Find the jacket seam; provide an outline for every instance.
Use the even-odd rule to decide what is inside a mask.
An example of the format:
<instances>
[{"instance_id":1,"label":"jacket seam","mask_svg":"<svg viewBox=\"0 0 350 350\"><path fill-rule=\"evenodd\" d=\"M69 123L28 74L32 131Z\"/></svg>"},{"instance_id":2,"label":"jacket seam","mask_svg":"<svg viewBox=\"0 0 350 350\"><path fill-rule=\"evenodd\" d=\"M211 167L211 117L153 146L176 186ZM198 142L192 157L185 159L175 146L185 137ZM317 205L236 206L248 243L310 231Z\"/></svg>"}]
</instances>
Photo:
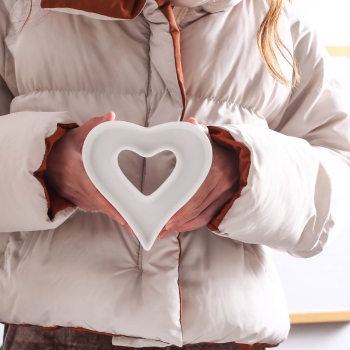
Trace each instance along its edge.
<instances>
[{"instance_id":1,"label":"jacket seam","mask_svg":"<svg viewBox=\"0 0 350 350\"><path fill-rule=\"evenodd\" d=\"M212 102L216 104L226 104L235 106L253 113L262 118L264 118L261 114L257 112L253 109L252 108L243 106L235 102L228 100L218 100L214 98L202 96L192 95L188 95L186 96L190 99L195 99L206 100Z\"/></svg>"},{"instance_id":2,"label":"jacket seam","mask_svg":"<svg viewBox=\"0 0 350 350\"><path fill-rule=\"evenodd\" d=\"M3 252L3 261L1 265L0 266L0 270L4 270L5 266L7 261L8 253L7 253L10 242L10 238L9 236L8 242L6 244L5 248Z\"/></svg>"},{"instance_id":3,"label":"jacket seam","mask_svg":"<svg viewBox=\"0 0 350 350\"><path fill-rule=\"evenodd\" d=\"M6 55L5 46L5 42L3 42L3 45L0 45L0 54L3 58L2 66L0 71L0 75L1 77L2 75L3 81L6 73ZM3 71L3 74L1 74L2 73Z\"/></svg>"},{"instance_id":4,"label":"jacket seam","mask_svg":"<svg viewBox=\"0 0 350 350\"><path fill-rule=\"evenodd\" d=\"M179 232L177 236L178 246L179 246L178 265L178 276L177 280L179 295L179 303L180 307L179 314L179 321L181 332L181 342L183 346L183 332L182 313L183 315L182 308L183 299L182 294L182 290L180 282L180 265L182 253L182 249L180 237L181 232Z\"/></svg>"},{"instance_id":5,"label":"jacket seam","mask_svg":"<svg viewBox=\"0 0 350 350\"><path fill-rule=\"evenodd\" d=\"M40 92L47 92L52 93L56 92L67 93L82 93L86 94L103 95L109 95L134 96L138 96L147 95L144 92L131 94L123 93L118 93L106 92L98 91L78 90L58 89L36 89L30 93L29 93L23 95L29 95L34 94Z\"/></svg>"},{"instance_id":6,"label":"jacket seam","mask_svg":"<svg viewBox=\"0 0 350 350\"><path fill-rule=\"evenodd\" d=\"M167 92L174 92L179 90L167 90L169 89L162 91L154 90L153 89L151 93L139 92L141 93L123 93L111 92L95 91L83 90L61 89L36 89L31 92L22 94L20 95L29 95L34 94L40 92L47 92L52 93L56 92L67 93L81 93L98 95L125 96L140 96L144 95L147 96L153 93L161 93L163 94Z\"/></svg>"},{"instance_id":7,"label":"jacket seam","mask_svg":"<svg viewBox=\"0 0 350 350\"><path fill-rule=\"evenodd\" d=\"M4 270L10 255L12 252L11 253L10 243L12 234L23 233L23 231L21 232L11 232L11 233L8 238L5 248L3 252L4 255L3 262L0 266L0 270ZM17 249L20 244L22 246L27 236L27 233L24 238L19 239L16 243L16 247Z\"/></svg>"},{"instance_id":8,"label":"jacket seam","mask_svg":"<svg viewBox=\"0 0 350 350\"><path fill-rule=\"evenodd\" d=\"M2 65L3 70L3 74L2 78L5 83L5 78L7 67L7 53L6 38L8 37L11 25L10 27L9 22L8 25L6 27L6 32L3 37L2 45L0 45L0 54L2 54L4 60ZM5 10L8 11L7 15L10 16L10 13L4 2L4 4ZM0 70L0 76L2 75Z\"/></svg>"},{"instance_id":9,"label":"jacket seam","mask_svg":"<svg viewBox=\"0 0 350 350\"><path fill-rule=\"evenodd\" d=\"M151 63L151 59L149 57L148 68L148 77L147 90L147 94L145 95L146 105L146 114L145 118L144 127L148 127L148 120L150 112L150 108L149 97L152 93L152 87L151 83L152 75ZM137 267L142 277L143 270L143 266L142 262L143 258L143 253L142 251L143 249L140 242L139 243L138 260ZM143 189L145 180L146 170L146 160L147 159L143 158L142 178L141 179L141 193L143 193ZM150 44L150 38L151 32L149 35L148 41Z\"/></svg>"},{"instance_id":10,"label":"jacket seam","mask_svg":"<svg viewBox=\"0 0 350 350\"><path fill-rule=\"evenodd\" d=\"M137 266L138 272L139 270L141 277L143 273L143 271L142 261L143 257L142 247L139 241L138 259Z\"/></svg>"}]
</instances>

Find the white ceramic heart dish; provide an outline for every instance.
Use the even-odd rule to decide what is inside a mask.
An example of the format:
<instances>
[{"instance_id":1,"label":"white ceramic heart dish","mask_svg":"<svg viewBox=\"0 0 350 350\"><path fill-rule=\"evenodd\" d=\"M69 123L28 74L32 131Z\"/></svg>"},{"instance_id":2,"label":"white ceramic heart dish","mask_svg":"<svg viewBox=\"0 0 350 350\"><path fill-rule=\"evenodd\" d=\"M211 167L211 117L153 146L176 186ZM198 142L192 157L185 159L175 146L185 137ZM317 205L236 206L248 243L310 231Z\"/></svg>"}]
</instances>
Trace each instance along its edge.
<instances>
[{"instance_id":1,"label":"white ceramic heart dish","mask_svg":"<svg viewBox=\"0 0 350 350\"><path fill-rule=\"evenodd\" d=\"M210 169L212 161L212 149L209 139L198 127L186 122L171 122L148 128L142 127L131 123L120 121L114 121L101 124L91 130L86 139L82 151L84 167L91 181L102 194L119 212L129 224L145 250L150 250L161 230L171 217L194 195L205 179ZM147 196L141 193L127 178L119 167L118 156L124 150L130 150L144 157L151 157L160 152L167 150L173 152L176 158L176 164L174 170L166 180L155 192Z\"/></svg>"}]
</instances>

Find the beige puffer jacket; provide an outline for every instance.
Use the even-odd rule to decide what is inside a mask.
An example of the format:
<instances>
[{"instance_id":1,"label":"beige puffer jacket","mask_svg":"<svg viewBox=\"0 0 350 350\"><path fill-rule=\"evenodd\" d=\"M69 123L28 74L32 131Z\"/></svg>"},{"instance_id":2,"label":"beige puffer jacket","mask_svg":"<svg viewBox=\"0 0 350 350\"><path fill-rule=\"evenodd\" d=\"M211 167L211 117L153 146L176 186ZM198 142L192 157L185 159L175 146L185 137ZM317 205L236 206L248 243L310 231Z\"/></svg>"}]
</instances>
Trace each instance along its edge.
<instances>
[{"instance_id":1,"label":"beige puffer jacket","mask_svg":"<svg viewBox=\"0 0 350 350\"><path fill-rule=\"evenodd\" d=\"M330 239L343 227L350 214L350 120L340 87L330 78L327 54L312 30L296 16L288 1L279 25L282 41L296 57L301 71L301 82L294 91L275 81L267 71L256 44L256 32L268 8L266 0L174 1L175 8L163 0L76 1L66 0L34 0L30 19L21 31L29 10L30 0L0 0L0 165L0 321L10 324L29 324L47 327L71 327L112 334L114 344L135 347L181 345L204 342L250 344L278 344L286 338L289 328L288 312L279 278L269 253L269 246L303 258L319 253ZM45 157L45 140L57 132L57 124L81 123L114 110L117 118L150 127L162 123L195 117L201 123L220 126L226 139L232 137L249 151L249 173L239 197L206 228L158 239L150 251L144 251L136 239L102 213L88 213L69 206L59 211L52 221L48 216L48 205L40 173ZM123 159L122 167L134 184L145 193L153 192L172 170L172 159L167 153L144 161L130 154ZM285 76L292 78L292 68L277 54Z\"/></svg>"}]
</instances>

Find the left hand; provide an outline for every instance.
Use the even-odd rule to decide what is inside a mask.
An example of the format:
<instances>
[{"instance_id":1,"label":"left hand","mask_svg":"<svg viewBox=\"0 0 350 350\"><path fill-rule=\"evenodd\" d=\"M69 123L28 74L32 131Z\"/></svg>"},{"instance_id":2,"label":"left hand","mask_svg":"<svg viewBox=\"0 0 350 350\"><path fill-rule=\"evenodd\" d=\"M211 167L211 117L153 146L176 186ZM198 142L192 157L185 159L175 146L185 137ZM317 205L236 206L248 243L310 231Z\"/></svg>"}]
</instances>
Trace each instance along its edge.
<instances>
[{"instance_id":1,"label":"left hand","mask_svg":"<svg viewBox=\"0 0 350 350\"><path fill-rule=\"evenodd\" d=\"M205 125L200 124L192 117L187 120L198 127L208 136L211 141L213 152L212 166L204 182L195 194L168 222L160 233L158 238L162 238L170 232L182 232L191 231L207 225L232 198L234 194L237 190L239 177L238 162L238 155L235 151L223 147L211 140L208 129Z\"/></svg>"}]
</instances>

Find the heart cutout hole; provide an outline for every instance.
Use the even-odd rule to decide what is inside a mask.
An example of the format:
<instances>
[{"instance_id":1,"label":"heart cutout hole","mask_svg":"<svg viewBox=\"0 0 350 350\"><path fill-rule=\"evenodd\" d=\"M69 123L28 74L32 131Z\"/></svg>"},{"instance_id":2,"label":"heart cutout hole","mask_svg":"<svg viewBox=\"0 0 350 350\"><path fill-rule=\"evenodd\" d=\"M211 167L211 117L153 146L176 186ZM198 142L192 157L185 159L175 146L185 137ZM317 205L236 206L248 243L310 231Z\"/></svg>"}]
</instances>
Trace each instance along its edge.
<instances>
[{"instance_id":1,"label":"heart cutout hole","mask_svg":"<svg viewBox=\"0 0 350 350\"><path fill-rule=\"evenodd\" d=\"M168 178L174 170L176 163L176 158L173 152L169 151L162 151L151 157L142 157L137 153L130 150L123 150L118 157L118 165L123 173L133 186L146 196L148 196L155 192ZM148 173L148 169L152 168L152 173Z\"/></svg>"}]
</instances>

